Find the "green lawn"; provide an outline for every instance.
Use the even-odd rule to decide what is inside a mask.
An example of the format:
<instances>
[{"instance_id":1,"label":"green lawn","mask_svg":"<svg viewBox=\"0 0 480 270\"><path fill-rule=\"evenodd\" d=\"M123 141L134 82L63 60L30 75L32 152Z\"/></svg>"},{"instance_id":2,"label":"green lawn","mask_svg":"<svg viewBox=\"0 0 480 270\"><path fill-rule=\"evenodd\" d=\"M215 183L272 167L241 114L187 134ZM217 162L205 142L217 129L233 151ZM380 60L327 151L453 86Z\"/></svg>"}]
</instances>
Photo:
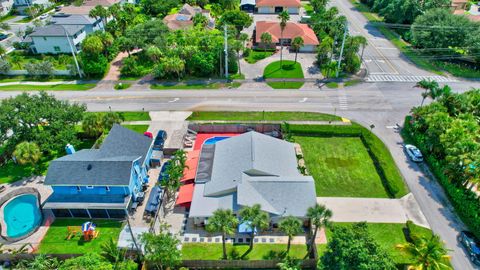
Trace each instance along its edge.
<instances>
[{"instance_id":1,"label":"green lawn","mask_svg":"<svg viewBox=\"0 0 480 270\"><path fill-rule=\"evenodd\" d=\"M210 89L231 88L237 88L242 84L238 82L233 82L231 83L220 83L198 84L186 84L182 83L171 85L156 84L152 84L150 88L154 90L172 90L193 89Z\"/></svg>"},{"instance_id":2,"label":"green lawn","mask_svg":"<svg viewBox=\"0 0 480 270\"><path fill-rule=\"evenodd\" d=\"M219 120L226 121L296 121L339 121L342 119L337 116L327 114L308 112L271 112L267 111L263 112L239 112L221 111L217 112L207 111L196 111L186 120L197 121Z\"/></svg>"},{"instance_id":3,"label":"green lawn","mask_svg":"<svg viewBox=\"0 0 480 270\"><path fill-rule=\"evenodd\" d=\"M282 66L280 66L280 61L273 62L266 66L264 72L263 76L265 79L276 78L283 78L287 79L294 78L304 78L302 68L300 63L288 60L284 60ZM275 89L297 89L303 86L303 82L291 82L285 81L287 82L266 82L269 86Z\"/></svg>"},{"instance_id":4,"label":"green lawn","mask_svg":"<svg viewBox=\"0 0 480 270\"><path fill-rule=\"evenodd\" d=\"M190 260L217 260L222 258L222 244L210 243L188 243L183 245L182 249L183 259ZM260 260L278 258L278 255L286 250L286 244L261 244L255 243L253 249L246 257L248 260ZM296 258L301 259L307 254L306 245L292 245L290 251L289 256ZM234 249L239 256L243 255L249 246L245 244L241 245L237 245L227 244L227 253L230 257L233 249Z\"/></svg>"},{"instance_id":5,"label":"green lawn","mask_svg":"<svg viewBox=\"0 0 480 270\"><path fill-rule=\"evenodd\" d=\"M8 54L4 58L9 62L10 62L13 70L20 70L25 68L25 63L35 63L43 61L48 61L52 63L55 69L62 70L67 70L67 66L73 63L73 56L69 54L47 55L40 54L38 55L33 55L26 53L22 51L15 51Z\"/></svg>"},{"instance_id":6,"label":"green lawn","mask_svg":"<svg viewBox=\"0 0 480 270\"><path fill-rule=\"evenodd\" d=\"M106 242L112 238L116 241L120 233L122 226L122 222L114 220L95 220L96 227L99 232L99 236L95 239L89 242L85 242L80 234L69 240L66 240L67 232L67 226L80 226L85 222L90 220L82 219L63 219L57 218L52 224L40 244L37 253L58 254L66 253L73 254L81 254L91 252L100 252L102 243Z\"/></svg>"},{"instance_id":7,"label":"green lawn","mask_svg":"<svg viewBox=\"0 0 480 270\"><path fill-rule=\"evenodd\" d=\"M13 161L9 160L6 165L0 167L0 184L11 183L22 179L22 178L31 176L34 172L34 168L30 165L21 165L13 163ZM57 157L43 157L38 164L37 174L45 175L49 165L50 161ZM95 141L93 140L83 140L80 144L75 146L76 151L83 149L91 148ZM63 151L58 157L64 155Z\"/></svg>"},{"instance_id":8,"label":"green lawn","mask_svg":"<svg viewBox=\"0 0 480 270\"><path fill-rule=\"evenodd\" d=\"M401 244L406 244L407 242L404 232L405 224L381 223L368 223L368 230L373 239L386 251L391 255L393 259L396 264L409 263L410 261L410 257L396 248L396 245ZM418 228L418 231L422 232L426 236L431 235L431 230L418 226L414 226ZM352 223L334 223L335 226L351 226ZM326 233L327 233L327 240L331 238L332 232L329 228Z\"/></svg>"},{"instance_id":9,"label":"green lawn","mask_svg":"<svg viewBox=\"0 0 480 270\"><path fill-rule=\"evenodd\" d=\"M32 21L33 19L34 18L28 16L20 20L16 21L16 23L27 23Z\"/></svg>"},{"instance_id":10,"label":"green lawn","mask_svg":"<svg viewBox=\"0 0 480 270\"><path fill-rule=\"evenodd\" d=\"M114 85L114 89L117 90L122 90L127 89L132 85L129 83L118 83Z\"/></svg>"},{"instance_id":11,"label":"green lawn","mask_svg":"<svg viewBox=\"0 0 480 270\"><path fill-rule=\"evenodd\" d=\"M147 131L147 130L149 126L147 125L121 125L124 127L139 133L142 134Z\"/></svg>"},{"instance_id":12,"label":"green lawn","mask_svg":"<svg viewBox=\"0 0 480 270\"><path fill-rule=\"evenodd\" d=\"M0 22L2 22L12 19L16 17L16 15L6 14L8 15L5 15L1 17L0 18Z\"/></svg>"},{"instance_id":13,"label":"green lawn","mask_svg":"<svg viewBox=\"0 0 480 270\"><path fill-rule=\"evenodd\" d=\"M244 58L246 62L250 64L254 64L259 61L269 57L273 55L275 53L271 51L263 51L251 50L249 55L248 56Z\"/></svg>"},{"instance_id":14,"label":"green lawn","mask_svg":"<svg viewBox=\"0 0 480 270\"><path fill-rule=\"evenodd\" d=\"M89 83L91 84L68 84L46 85L32 85L22 84L12 85L0 86L0 91L43 91L41 90L50 91L83 91L91 89L97 85L93 84Z\"/></svg>"},{"instance_id":15,"label":"green lawn","mask_svg":"<svg viewBox=\"0 0 480 270\"><path fill-rule=\"evenodd\" d=\"M354 79L352 80L346 81L344 84L345 87L353 86L358 84L362 82L362 80L358 79Z\"/></svg>"},{"instance_id":16,"label":"green lawn","mask_svg":"<svg viewBox=\"0 0 480 270\"><path fill-rule=\"evenodd\" d=\"M316 193L318 196L339 197L358 197L389 198L388 194L382 184L382 181L375 168L374 164L360 138L358 137L318 137L294 136L294 140L301 145L306 163L306 167L315 180Z\"/></svg>"},{"instance_id":17,"label":"green lawn","mask_svg":"<svg viewBox=\"0 0 480 270\"><path fill-rule=\"evenodd\" d=\"M328 88L332 88L334 89L339 87L339 84L336 82L329 82L325 84Z\"/></svg>"},{"instance_id":18,"label":"green lawn","mask_svg":"<svg viewBox=\"0 0 480 270\"><path fill-rule=\"evenodd\" d=\"M150 121L151 119L149 113L150 112L137 111L139 112L118 112L123 116L124 120L125 121Z\"/></svg>"}]
</instances>

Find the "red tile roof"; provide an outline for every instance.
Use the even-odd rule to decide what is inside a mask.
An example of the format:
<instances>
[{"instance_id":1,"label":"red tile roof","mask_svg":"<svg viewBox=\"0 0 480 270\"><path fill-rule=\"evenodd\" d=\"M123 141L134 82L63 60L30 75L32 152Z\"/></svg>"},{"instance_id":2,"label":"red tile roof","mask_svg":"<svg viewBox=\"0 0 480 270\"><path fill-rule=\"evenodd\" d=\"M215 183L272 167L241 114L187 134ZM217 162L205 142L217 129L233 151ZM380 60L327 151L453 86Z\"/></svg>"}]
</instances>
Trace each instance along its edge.
<instances>
[{"instance_id":1,"label":"red tile roof","mask_svg":"<svg viewBox=\"0 0 480 270\"><path fill-rule=\"evenodd\" d=\"M301 4L300 0L257 0L256 3L256 7L276 7L274 6L283 7L299 7L302 5Z\"/></svg>"},{"instance_id":2,"label":"red tile roof","mask_svg":"<svg viewBox=\"0 0 480 270\"><path fill-rule=\"evenodd\" d=\"M299 36L303 38L304 42L304 45L318 45L319 42L315 34L311 28L306 24L296 23L292 22L288 22L284 30L283 35L283 39L292 39ZM272 36L272 43L278 43L281 36L281 31L280 27L279 22L265 21L258 21L256 24L256 36L255 38L257 43L261 43L261 37L262 33L267 32Z\"/></svg>"}]
</instances>

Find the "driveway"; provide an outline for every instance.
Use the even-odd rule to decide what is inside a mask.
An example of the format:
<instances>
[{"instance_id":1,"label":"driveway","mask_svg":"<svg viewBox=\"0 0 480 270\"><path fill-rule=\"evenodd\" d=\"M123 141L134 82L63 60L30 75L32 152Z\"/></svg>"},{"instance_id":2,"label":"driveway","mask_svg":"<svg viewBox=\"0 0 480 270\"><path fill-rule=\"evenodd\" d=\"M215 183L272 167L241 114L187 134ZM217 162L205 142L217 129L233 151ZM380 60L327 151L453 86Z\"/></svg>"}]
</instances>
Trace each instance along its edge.
<instances>
[{"instance_id":1,"label":"driveway","mask_svg":"<svg viewBox=\"0 0 480 270\"><path fill-rule=\"evenodd\" d=\"M411 192L400 199L364 198L329 197L317 197L317 202L324 205L333 212L332 221L339 222L361 222L363 221L375 223L404 223L409 220L411 220L416 224L428 228L430 227L425 217L419 207Z\"/></svg>"}]
</instances>

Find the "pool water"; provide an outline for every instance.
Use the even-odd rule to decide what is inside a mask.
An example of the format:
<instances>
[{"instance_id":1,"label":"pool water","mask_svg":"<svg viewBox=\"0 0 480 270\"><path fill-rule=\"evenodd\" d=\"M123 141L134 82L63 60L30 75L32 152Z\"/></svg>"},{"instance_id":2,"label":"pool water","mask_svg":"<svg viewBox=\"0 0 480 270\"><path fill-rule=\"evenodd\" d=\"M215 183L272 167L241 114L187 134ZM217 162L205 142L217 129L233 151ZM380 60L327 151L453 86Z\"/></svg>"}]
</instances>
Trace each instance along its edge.
<instances>
[{"instance_id":1,"label":"pool water","mask_svg":"<svg viewBox=\"0 0 480 270\"><path fill-rule=\"evenodd\" d=\"M222 140L230 138L229 136L215 136L217 137L213 137L208 139L204 141L204 145L209 145L214 144L219 141L223 141Z\"/></svg>"},{"instance_id":2,"label":"pool water","mask_svg":"<svg viewBox=\"0 0 480 270\"><path fill-rule=\"evenodd\" d=\"M4 208L4 219L7 227L6 236L14 238L23 236L27 234L36 228L40 224L41 220L41 214L40 209L38 205L37 197L31 194L27 194L16 197L9 202L7 204Z\"/></svg>"}]
</instances>

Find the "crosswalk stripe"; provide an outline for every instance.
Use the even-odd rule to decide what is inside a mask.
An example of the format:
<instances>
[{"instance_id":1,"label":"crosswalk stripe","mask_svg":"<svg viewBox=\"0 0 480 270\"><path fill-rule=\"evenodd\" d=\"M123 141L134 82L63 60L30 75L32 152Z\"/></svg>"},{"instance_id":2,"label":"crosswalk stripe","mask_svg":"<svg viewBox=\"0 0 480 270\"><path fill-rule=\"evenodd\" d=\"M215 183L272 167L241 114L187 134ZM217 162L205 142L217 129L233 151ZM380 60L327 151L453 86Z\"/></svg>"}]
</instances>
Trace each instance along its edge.
<instances>
[{"instance_id":1,"label":"crosswalk stripe","mask_svg":"<svg viewBox=\"0 0 480 270\"><path fill-rule=\"evenodd\" d=\"M458 82L455 79L441 76L428 76L406 75L397 75L391 74L385 75L371 74L373 75L369 75L366 79L367 82L416 82L420 81L424 79L429 80L434 80L438 82Z\"/></svg>"}]
</instances>

